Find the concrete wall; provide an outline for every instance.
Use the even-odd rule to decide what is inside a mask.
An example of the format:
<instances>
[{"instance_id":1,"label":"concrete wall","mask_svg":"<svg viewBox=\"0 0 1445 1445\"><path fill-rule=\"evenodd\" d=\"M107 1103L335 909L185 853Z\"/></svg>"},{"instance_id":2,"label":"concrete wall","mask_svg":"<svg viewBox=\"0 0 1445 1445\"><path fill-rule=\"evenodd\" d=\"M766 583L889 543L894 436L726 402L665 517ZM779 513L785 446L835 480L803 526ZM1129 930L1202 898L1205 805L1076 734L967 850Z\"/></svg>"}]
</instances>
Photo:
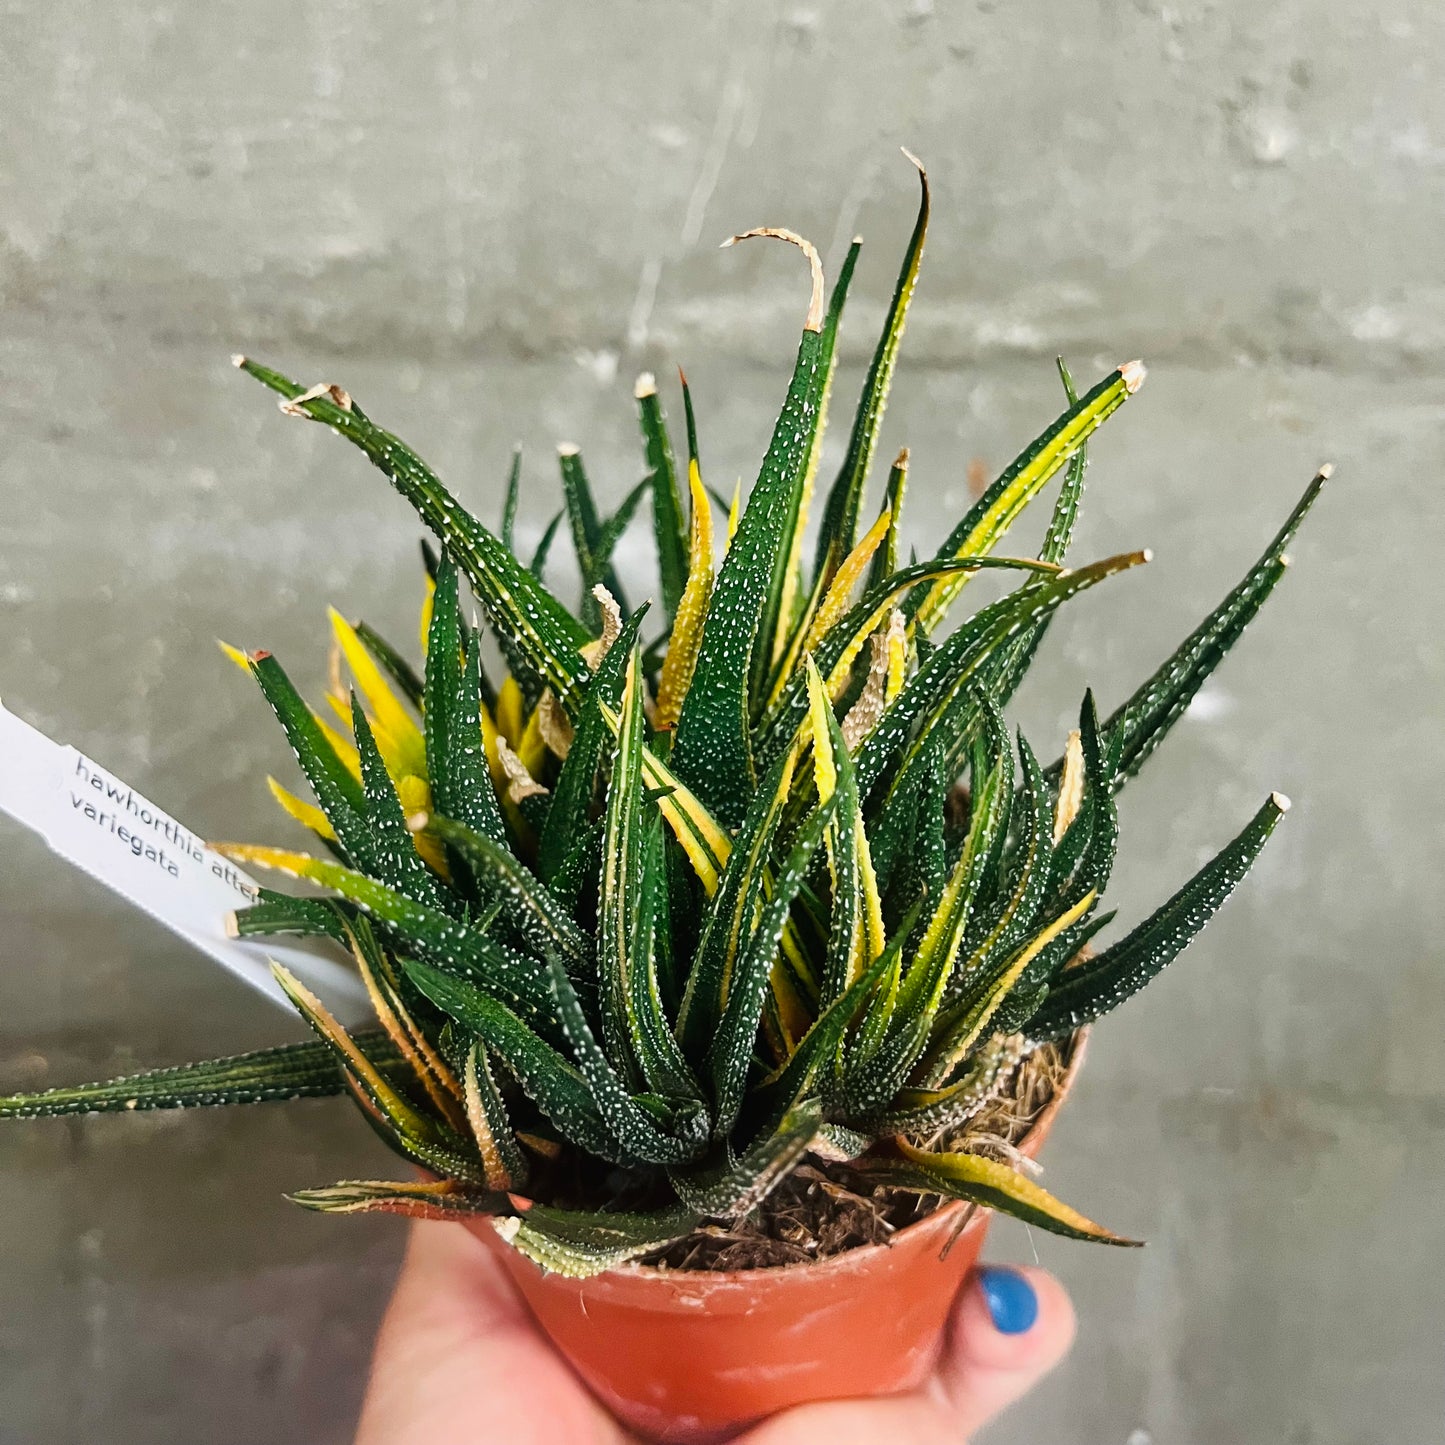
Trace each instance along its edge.
<instances>
[{"instance_id":1,"label":"concrete wall","mask_svg":"<svg viewBox=\"0 0 1445 1445\"><path fill-rule=\"evenodd\" d=\"M379 3L107 6L13 0L0 13L0 694L21 714L92 753L208 836L279 836L261 777L287 764L279 737L210 639L274 647L300 676L320 680L326 601L408 636L418 595L414 521L378 478L322 430L289 422L225 360L237 348L342 384L427 453L467 500L491 514L513 441L529 446L524 529L535 534L553 506L551 443L575 439L613 498L639 475L629 392L635 370L687 364L714 478L753 474L804 303L802 268L778 248L712 249L727 232L765 222L812 234L834 263L854 230L867 236L841 394L854 385L912 217L914 185L898 143L926 157L938 192L933 236L887 429L915 450L911 532L923 547L966 505L969 460L999 466L1057 409L1056 349L1086 377L1138 353L1155 367L1147 388L1099 439L1079 553L1153 544L1155 565L1085 598L1056 630L1019 712L1042 749L1060 736L1086 682L1115 701L1231 584L1323 457L1340 466L1283 589L1168 748L1126 796L1117 903L1138 917L1278 787L1298 804L1246 888L1174 972L1097 1032L1090 1070L1048 1159L1052 1186L1151 1248L1127 1257L999 1228L998 1256L1045 1259L1076 1290L1084 1328L1070 1364L990 1436L997 1443L1420 1445L1440 1439L1445 1088L1438 564L1445 304L1439 235L1445 188L1445 10L1424 0L1014 0L658 5ZM387 1167L344 1104L5 1127L0 1147L0 1442L340 1442L348 1440L367 1349L396 1259L400 1228L302 1215L280 1191ZM0 821L0 1088L36 1087L294 1038L294 1025Z\"/></svg>"}]
</instances>

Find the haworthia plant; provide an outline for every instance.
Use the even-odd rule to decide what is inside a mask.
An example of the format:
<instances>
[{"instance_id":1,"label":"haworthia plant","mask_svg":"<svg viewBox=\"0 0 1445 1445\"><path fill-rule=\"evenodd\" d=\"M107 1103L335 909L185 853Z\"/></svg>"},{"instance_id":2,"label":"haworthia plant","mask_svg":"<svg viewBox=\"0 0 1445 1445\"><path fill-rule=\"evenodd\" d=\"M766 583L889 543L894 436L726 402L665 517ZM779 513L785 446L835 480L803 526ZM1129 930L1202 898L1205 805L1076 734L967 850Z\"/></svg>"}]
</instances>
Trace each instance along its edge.
<instances>
[{"instance_id":1,"label":"haworthia plant","mask_svg":"<svg viewBox=\"0 0 1445 1445\"><path fill-rule=\"evenodd\" d=\"M1091 436L1143 383L1138 361L1115 367L1081 393L1060 362L1066 403L924 561L906 560L904 451L865 514L880 428L928 227L929 186L920 166L921 206L854 415L842 466L823 498L817 545L802 546L857 243L830 292L817 251L793 233L764 228L806 253L812 286L793 373L756 483L726 529L713 518L691 395L683 381L684 449L674 448L654 378L637 382L641 480L609 514L573 446L559 448L563 503L529 565L513 551L523 463L514 455L497 532L469 512L413 450L335 385L305 386L242 356L236 365L280 395L283 413L324 423L381 469L430 530L419 659L368 626L333 617L338 659L323 707L311 708L270 653L228 650L278 718L313 801L271 781L283 809L314 836L314 850L221 844L236 859L306 880L325 897L268 892L231 922L237 934L301 933L329 939L352 956L376 1008L378 1027L350 1036L294 978L280 977L315 1041L102 1083L0 1099L0 1115L27 1117L350 1094L386 1144L433 1179L347 1182L294 1196L321 1212L504 1216L501 1234L549 1270L589 1274L751 1209L810 1152L846 1157L878 1187L975 1201L1071 1237L1128 1244L972 1143L965 1126L1036 1048L1097 1020L1177 958L1240 881L1288 806L1274 793L1241 833L1151 916L1100 952L1084 947L1113 917L1100 909L1116 854L1118 790L1152 754L1285 573L1287 547L1329 473L1324 468L1246 577L1138 690L1101 723L1089 696L1058 763L1046 771L1002 715L1053 616L1075 596L1148 560L1142 551L1066 567ZM661 592L651 610L618 559L618 540L648 498ZM1047 537L1037 558L997 555L1012 522L1060 476ZM584 587L574 610L544 582L544 558L559 528L571 535ZM935 638L976 572L990 566L1013 578L1012 589ZM607 1177L595 1212L550 1196L547 1179Z\"/></svg>"}]
</instances>

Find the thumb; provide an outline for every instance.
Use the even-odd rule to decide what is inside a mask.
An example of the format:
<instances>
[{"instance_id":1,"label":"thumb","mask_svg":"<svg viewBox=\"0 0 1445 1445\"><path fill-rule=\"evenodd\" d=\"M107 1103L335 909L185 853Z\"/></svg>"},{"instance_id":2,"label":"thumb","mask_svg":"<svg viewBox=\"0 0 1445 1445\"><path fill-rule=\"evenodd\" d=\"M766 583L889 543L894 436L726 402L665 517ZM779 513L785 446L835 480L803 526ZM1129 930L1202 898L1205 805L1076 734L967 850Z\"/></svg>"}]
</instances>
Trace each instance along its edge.
<instances>
[{"instance_id":1,"label":"thumb","mask_svg":"<svg viewBox=\"0 0 1445 1445\"><path fill-rule=\"evenodd\" d=\"M945 1396L959 1439L966 1439L1026 1393L1062 1360L1073 1342L1076 1327L1074 1310L1065 1289L1055 1278L1041 1269L987 1266L974 1272L959 1295L934 1388Z\"/></svg>"}]
</instances>

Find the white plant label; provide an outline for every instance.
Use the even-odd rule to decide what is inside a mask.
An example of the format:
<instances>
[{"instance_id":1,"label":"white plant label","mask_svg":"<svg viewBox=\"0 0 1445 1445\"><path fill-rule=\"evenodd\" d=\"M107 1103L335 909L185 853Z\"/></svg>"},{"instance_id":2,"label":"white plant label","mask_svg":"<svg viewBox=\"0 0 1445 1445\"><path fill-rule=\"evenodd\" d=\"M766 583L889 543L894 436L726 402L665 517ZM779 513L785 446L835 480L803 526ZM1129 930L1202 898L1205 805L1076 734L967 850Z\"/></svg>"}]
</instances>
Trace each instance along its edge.
<instances>
[{"instance_id":1,"label":"white plant label","mask_svg":"<svg viewBox=\"0 0 1445 1445\"><path fill-rule=\"evenodd\" d=\"M321 994L345 1022L365 1016L367 995L355 971L340 959L326 956L301 939L231 939L224 930L228 914L256 900L259 886L254 879L112 773L74 748L57 743L0 706L0 808L41 835L53 851L85 871L290 1012L292 1007L271 973L268 959L276 959Z\"/></svg>"}]
</instances>

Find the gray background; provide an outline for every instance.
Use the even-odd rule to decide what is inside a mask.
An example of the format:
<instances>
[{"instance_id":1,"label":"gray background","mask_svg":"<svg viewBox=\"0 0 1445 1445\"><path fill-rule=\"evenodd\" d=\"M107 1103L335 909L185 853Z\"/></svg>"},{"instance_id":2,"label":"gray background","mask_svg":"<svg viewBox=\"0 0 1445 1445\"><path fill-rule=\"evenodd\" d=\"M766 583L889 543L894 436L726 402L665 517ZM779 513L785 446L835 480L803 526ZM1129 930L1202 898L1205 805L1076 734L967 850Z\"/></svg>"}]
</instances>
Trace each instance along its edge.
<instances>
[{"instance_id":1,"label":"gray background","mask_svg":"<svg viewBox=\"0 0 1445 1445\"><path fill-rule=\"evenodd\" d=\"M1126 802L1116 900L1130 918L1151 906L1278 787L1297 805L1248 884L1182 964L1098 1032L1090 1068L1049 1151L1049 1182L1095 1216L1151 1241L1135 1256L997 1230L998 1256L1045 1259L1077 1293L1083 1332L1070 1363L988 1436L995 1443L1421 1445L1441 1439L1445 1152L1445 977L1439 954L1442 675L1436 547L1441 522L1445 9L1433 0L1011 0L1007 3L611 4L10 4L0 14L0 689L20 714L83 748L208 836L288 838L261 781L289 764L278 731L210 639L274 647L301 679L321 684L326 601L409 638L419 595L415 523L379 477L324 431L281 419L265 394L226 365L235 348L348 387L491 518L512 442L528 444L523 533L534 537L555 504L552 443L574 439L613 500L640 475L629 393L636 370L687 364L713 480L753 474L805 305L802 266L779 248L712 249L728 231L767 222L813 235L834 265L855 229L868 237L847 330L840 407L850 400L912 218L915 188L898 143L926 157L937 191L934 228L887 430L915 450L910 535L926 548L966 505L968 461L999 467L1057 410L1056 349L1088 380L1138 354L1154 374L1097 443L1079 555L1152 544L1156 563L1083 599L1057 628L1018 714L1051 753L1086 682L1111 706L1235 579L1324 457L1340 467L1277 598ZM327 1221L285 1205L281 1190L389 1167L344 1103L7 1126L0 1141L0 1441L345 1442L402 1233L392 1221ZM298 1027L0 821L0 1088L41 1086L295 1038Z\"/></svg>"}]
</instances>

